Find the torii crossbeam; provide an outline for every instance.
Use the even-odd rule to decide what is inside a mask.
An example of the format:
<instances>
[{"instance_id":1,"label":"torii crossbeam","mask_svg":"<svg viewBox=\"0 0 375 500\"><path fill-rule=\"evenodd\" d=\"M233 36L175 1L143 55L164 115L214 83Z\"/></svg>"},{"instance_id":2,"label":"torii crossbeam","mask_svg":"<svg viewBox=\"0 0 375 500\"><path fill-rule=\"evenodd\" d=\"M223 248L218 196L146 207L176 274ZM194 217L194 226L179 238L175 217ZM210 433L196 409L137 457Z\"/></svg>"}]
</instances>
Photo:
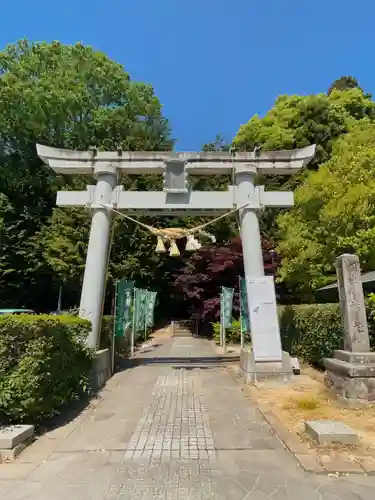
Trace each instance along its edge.
<instances>
[{"instance_id":1,"label":"torii crossbeam","mask_svg":"<svg viewBox=\"0 0 375 500\"><path fill-rule=\"evenodd\" d=\"M267 206L287 208L293 206L293 192L266 192L263 186L255 186L255 178L257 174L291 175L307 164L315 155L315 146L287 151L230 154L221 152L190 153L162 152L129 152L121 151L109 152L93 150L80 152L37 145L37 153L43 161L59 174L92 175L98 180L95 186L87 186L86 191L58 191L57 206L86 207L91 209L92 218L80 306L80 316L92 321L92 331L87 343L92 347L98 347L103 300L106 278L112 208L130 215L178 215L188 213L194 215L216 215L227 212L235 207L239 208L245 274L247 278L264 276L261 240L257 212ZM164 186L162 191L127 191L116 183L120 172L131 174L164 174ZM187 180L190 175L208 176L232 173L236 186L228 186L227 191L190 191ZM273 358L281 359L281 347L272 354Z\"/></svg>"}]
</instances>

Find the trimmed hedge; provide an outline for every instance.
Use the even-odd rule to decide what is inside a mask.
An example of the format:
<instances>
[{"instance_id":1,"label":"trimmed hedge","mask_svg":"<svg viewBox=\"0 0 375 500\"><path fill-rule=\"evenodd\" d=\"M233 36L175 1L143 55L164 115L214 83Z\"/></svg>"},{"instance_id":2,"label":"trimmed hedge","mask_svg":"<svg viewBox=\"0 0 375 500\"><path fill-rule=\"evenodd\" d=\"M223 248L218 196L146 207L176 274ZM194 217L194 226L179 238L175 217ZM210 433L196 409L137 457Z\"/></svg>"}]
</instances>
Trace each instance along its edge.
<instances>
[{"instance_id":1,"label":"trimmed hedge","mask_svg":"<svg viewBox=\"0 0 375 500\"><path fill-rule=\"evenodd\" d=\"M343 344L343 334L339 304L312 304L310 305L285 306L279 307L279 323L283 349L304 361L316 366L322 367L323 358L331 356L333 350L342 348Z\"/></svg>"},{"instance_id":2,"label":"trimmed hedge","mask_svg":"<svg viewBox=\"0 0 375 500\"><path fill-rule=\"evenodd\" d=\"M343 329L339 304L313 304L309 305L283 306L279 307L279 316L280 330L283 348L287 351L312 365L319 367L323 367L323 359L331 356L334 350L343 348ZM369 296L366 301L368 326L371 346L375 347L375 296Z\"/></svg>"},{"instance_id":3,"label":"trimmed hedge","mask_svg":"<svg viewBox=\"0 0 375 500\"><path fill-rule=\"evenodd\" d=\"M92 363L93 353L85 346L84 341L91 329L90 322L70 315L59 316L43 315L0 315L0 422L5 423L17 422L36 423L59 413L62 407L73 400L82 397L88 390L88 376Z\"/></svg>"},{"instance_id":4,"label":"trimmed hedge","mask_svg":"<svg viewBox=\"0 0 375 500\"><path fill-rule=\"evenodd\" d=\"M343 337L339 304L312 304L313 305L278 306L278 310L280 331L283 348L292 355L297 357L313 365L321 367L323 358L330 356L334 350L342 347ZM232 324L232 329L226 329L227 343L240 343L240 322L235 320ZM220 344L220 323L213 323L213 335L216 343ZM375 299L374 301L374 316L375 314Z\"/></svg>"},{"instance_id":5,"label":"trimmed hedge","mask_svg":"<svg viewBox=\"0 0 375 500\"><path fill-rule=\"evenodd\" d=\"M100 339L100 344L99 349L105 349L111 346L111 339L113 335L114 319L113 315L103 315L102 319ZM79 312L79 308L71 308L66 314L73 317L78 317Z\"/></svg>"}]
</instances>

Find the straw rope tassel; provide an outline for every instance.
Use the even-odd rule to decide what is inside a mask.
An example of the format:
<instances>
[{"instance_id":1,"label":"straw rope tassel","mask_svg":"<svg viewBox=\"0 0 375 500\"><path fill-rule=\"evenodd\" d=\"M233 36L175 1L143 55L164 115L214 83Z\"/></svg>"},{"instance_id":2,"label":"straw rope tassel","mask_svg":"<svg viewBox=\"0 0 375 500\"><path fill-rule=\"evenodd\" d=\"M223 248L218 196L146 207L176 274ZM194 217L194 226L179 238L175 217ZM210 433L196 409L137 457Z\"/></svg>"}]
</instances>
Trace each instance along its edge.
<instances>
[{"instance_id":1,"label":"straw rope tassel","mask_svg":"<svg viewBox=\"0 0 375 500\"><path fill-rule=\"evenodd\" d=\"M203 231L204 228L238 211L248 205L247 203L239 207L234 208L228 212L217 217L210 221L190 229L178 228L164 228L162 229L147 225L131 217L101 203L103 207L142 227L158 238L157 239L156 253L162 253L166 251L164 241L170 241L170 247L169 256L179 256L180 254L178 247L176 243L176 239L187 238L186 250L189 251L199 250L202 246L198 240L194 236L194 234L199 234L210 239L213 243L217 242L215 236Z\"/></svg>"},{"instance_id":2,"label":"straw rope tassel","mask_svg":"<svg viewBox=\"0 0 375 500\"><path fill-rule=\"evenodd\" d=\"M190 252L192 251L199 250L201 247L201 245L198 240L195 239L194 235L190 234L188 235L187 236L187 241L185 249Z\"/></svg>"},{"instance_id":3,"label":"straw rope tassel","mask_svg":"<svg viewBox=\"0 0 375 500\"><path fill-rule=\"evenodd\" d=\"M166 249L163 240L161 236L157 236L157 243L156 250L155 248L156 253L162 253L166 252Z\"/></svg>"},{"instance_id":4,"label":"straw rope tassel","mask_svg":"<svg viewBox=\"0 0 375 500\"><path fill-rule=\"evenodd\" d=\"M170 244L170 250L169 255L172 256L179 256L180 254L178 247L175 240L173 239L171 239Z\"/></svg>"}]
</instances>

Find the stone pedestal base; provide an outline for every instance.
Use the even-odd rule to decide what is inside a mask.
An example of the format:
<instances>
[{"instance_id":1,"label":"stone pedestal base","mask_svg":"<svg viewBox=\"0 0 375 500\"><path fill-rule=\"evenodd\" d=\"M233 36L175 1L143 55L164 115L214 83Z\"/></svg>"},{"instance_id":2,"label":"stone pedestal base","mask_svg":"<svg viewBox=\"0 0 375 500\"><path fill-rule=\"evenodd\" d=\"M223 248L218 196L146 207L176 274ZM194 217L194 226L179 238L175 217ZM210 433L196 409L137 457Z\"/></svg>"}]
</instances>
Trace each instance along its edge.
<instances>
[{"instance_id":1,"label":"stone pedestal base","mask_svg":"<svg viewBox=\"0 0 375 500\"><path fill-rule=\"evenodd\" d=\"M112 375L110 349L104 349L96 352L96 354L93 362L93 366L91 372L91 385L94 390L100 390L111 377Z\"/></svg>"},{"instance_id":2,"label":"stone pedestal base","mask_svg":"<svg viewBox=\"0 0 375 500\"><path fill-rule=\"evenodd\" d=\"M252 349L242 349L240 356L240 365L241 371L247 382L259 382L267 380L271 380L281 382L286 382L291 380L293 373L292 362L289 353L282 351L282 361L264 362L255 362Z\"/></svg>"},{"instance_id":3,"label":"stone pedestal base","mask_svg":"<svg viewBox=\"0 0 375 500\"><path fill-rule=\"evenodd\" d=\"M9 425L11 426L0 427L0 463L14 460L25 448L33 442L34 438L34 426L30 425Z\"/></svg>"},{"instance_id":4,"label":"stone pedestal base","mask_svg":"<svg viewBox=\"0 0 375 500\"><path fill-rule=\"evenodd\" d=\"M324 360L324 365L326 369L325 384L336 396L339 400L351 406L371 405L375 405L375 353L368 352L364 353L355 353L348 351L336 350L333 358L328 358Z\"/></svg>"}]
</instances>

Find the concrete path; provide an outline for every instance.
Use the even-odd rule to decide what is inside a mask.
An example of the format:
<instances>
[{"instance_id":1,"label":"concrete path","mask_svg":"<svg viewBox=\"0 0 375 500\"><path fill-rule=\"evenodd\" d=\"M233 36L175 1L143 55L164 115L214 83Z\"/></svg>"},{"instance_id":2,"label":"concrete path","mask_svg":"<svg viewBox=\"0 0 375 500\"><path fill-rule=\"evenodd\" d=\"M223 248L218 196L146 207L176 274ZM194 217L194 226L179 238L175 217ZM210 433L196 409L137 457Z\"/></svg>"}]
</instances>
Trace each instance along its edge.
<instances>
[{"instance_id":1,"label":"concrete path","mask_svg":"<svg viewBox=\"0 0 375 500\"><path fill-rule=\"evenodd\" d=\"M251 401L245 398L238 385L222 366L217 365L211 345L208 341L190 338L164 339L162 345L149 352L139 355L140 364L134 368L118 373L108 384L98 401L67 424L43 436L21 456L15 464L0 464L0 498L4 500L183 500L223 499L228 500L263 500L268 498L276 500L373 500L375 493L375 477L363 476L349 476L338 478L306 473L298 467L293 457L273 434Z\"/></svg>"}]
</instances>

